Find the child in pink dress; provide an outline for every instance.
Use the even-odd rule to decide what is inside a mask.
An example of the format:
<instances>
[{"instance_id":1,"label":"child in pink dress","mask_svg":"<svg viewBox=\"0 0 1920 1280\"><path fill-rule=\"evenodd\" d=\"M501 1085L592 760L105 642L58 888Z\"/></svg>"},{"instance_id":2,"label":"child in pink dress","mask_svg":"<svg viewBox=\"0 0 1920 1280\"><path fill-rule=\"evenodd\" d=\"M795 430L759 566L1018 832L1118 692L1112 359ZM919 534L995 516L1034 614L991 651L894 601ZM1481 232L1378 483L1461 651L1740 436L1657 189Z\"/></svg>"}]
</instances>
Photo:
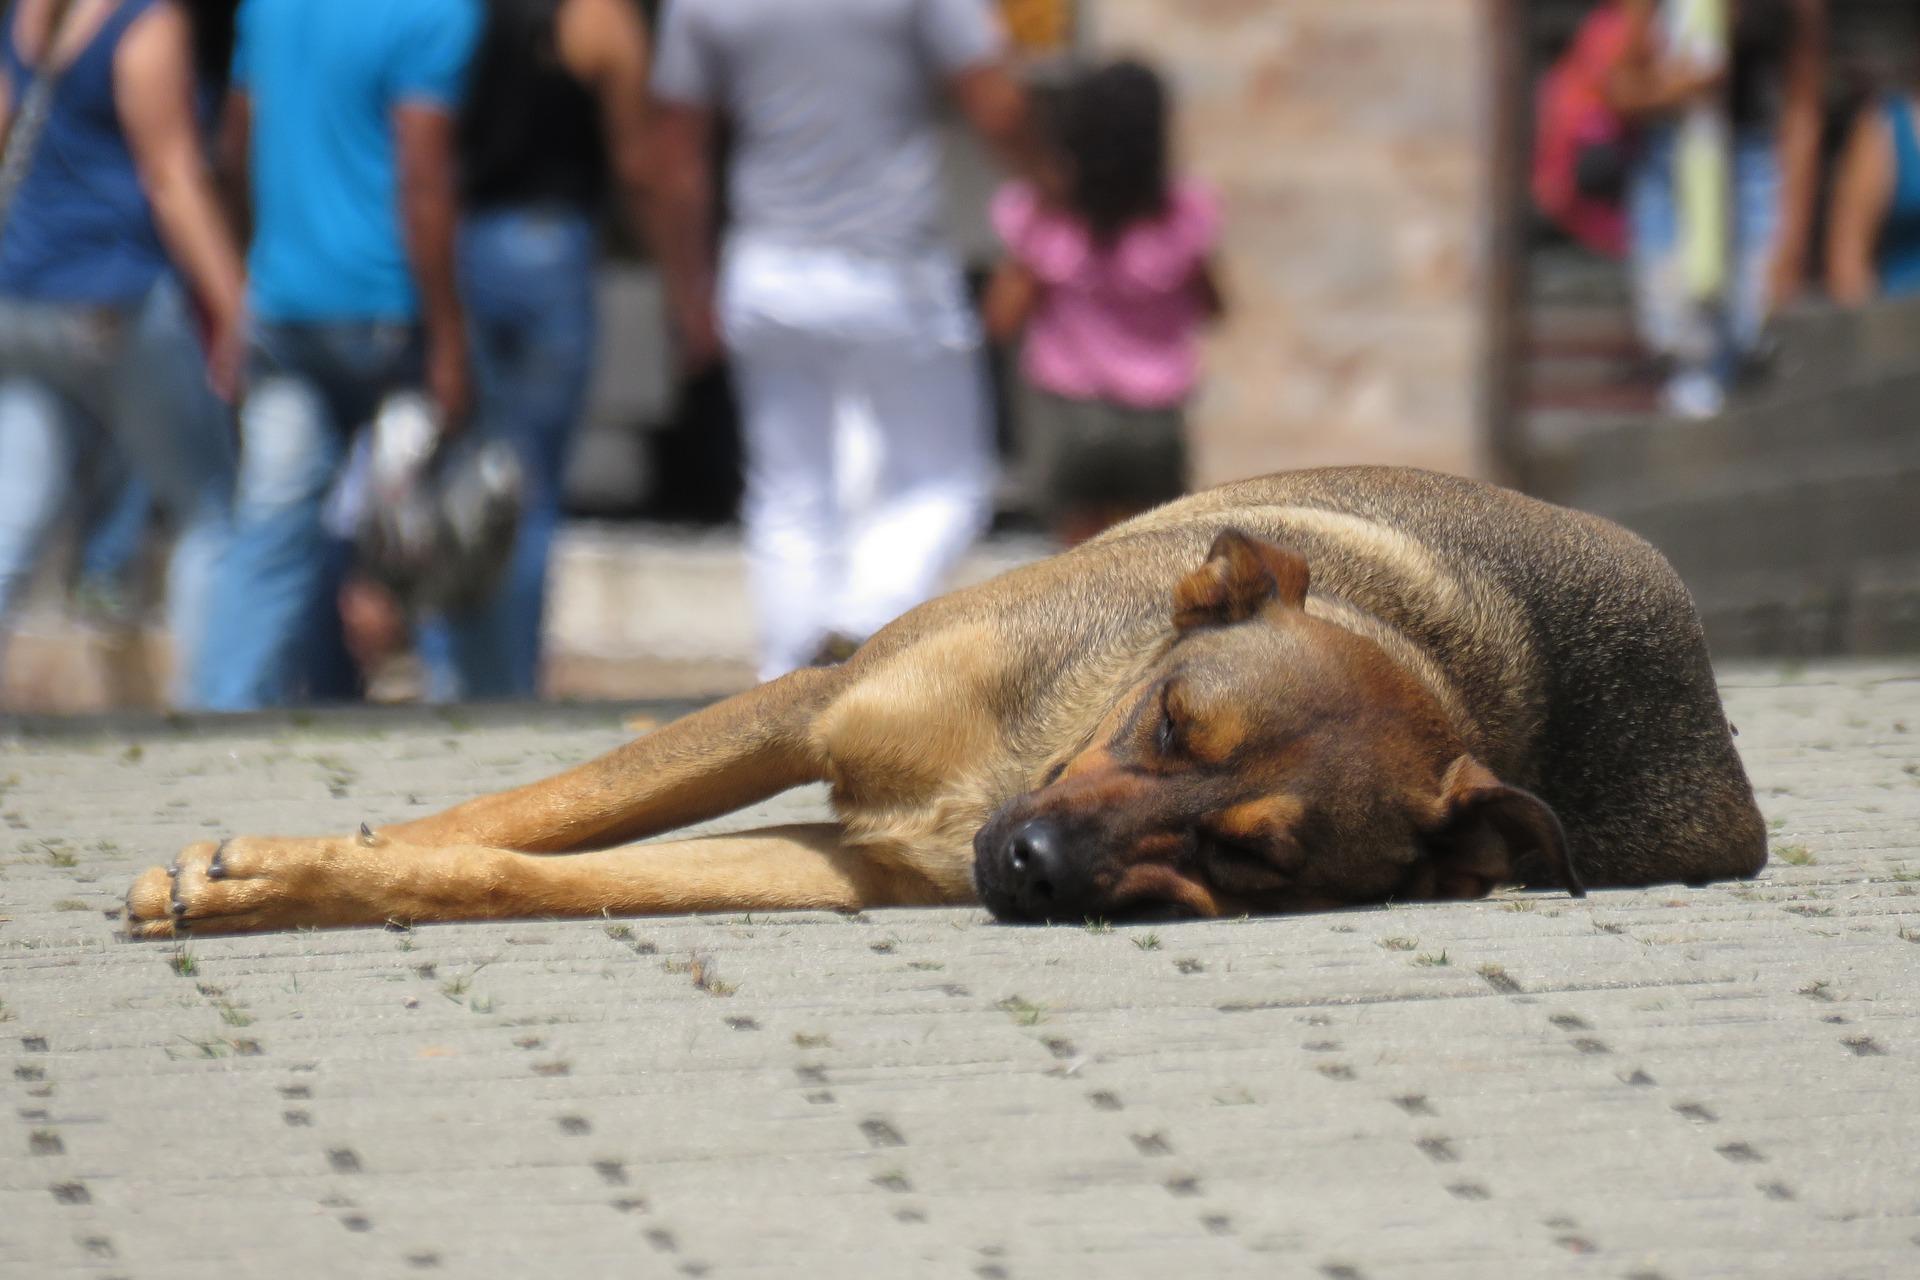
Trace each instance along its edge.
<instances>
[{"instance_id":1,"label":"child in pink dress","mask_svg":"<svg viewBox=\"0 0 1920 1280\"><path fill-rule=\"evenodd\" d=\"M1223 310L1211 263L1219 228L1218 201L1205 186L1169 175L1168 103L1159 75L1140 62L1122 61L1087 72L1065 91L1055 125L1063 197L1052 202L1030 183L1003 186L992 201L991 218L1009 253L988 286L984 309L989 336L1006 343L1023 330L1021 425L1022 452L1055 532L1069 545L1185 491L1184 409L1199 379L1198 333Z\"/></svg>"}]
</instances>

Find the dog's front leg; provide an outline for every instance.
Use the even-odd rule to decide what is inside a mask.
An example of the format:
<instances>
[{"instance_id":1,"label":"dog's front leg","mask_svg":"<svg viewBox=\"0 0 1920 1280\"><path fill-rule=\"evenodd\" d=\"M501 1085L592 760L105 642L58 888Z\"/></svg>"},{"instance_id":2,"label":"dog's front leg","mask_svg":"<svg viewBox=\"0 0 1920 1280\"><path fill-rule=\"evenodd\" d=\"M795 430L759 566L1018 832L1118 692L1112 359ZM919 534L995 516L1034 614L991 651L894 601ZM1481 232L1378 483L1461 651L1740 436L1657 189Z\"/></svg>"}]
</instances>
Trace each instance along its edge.
<instances>
[{"instance_id":1,"label":"dog's front leg","mask_svg":"<svg viewBox=\"0 0 1920 1280\"><path fill-rule=\"evenodd\" d=\"M953 899L922 878L844 844L837 825L819 823L646 844L554 858L477 845L405 846L386 838L246 838L188 846L170 868L152 868L136 882L127 900L130 933L145 938L312 927L491 919L818 909L849 911L887 905L932 905Z\"/></svg>"},{"instance_id":2,"label":"dog's front leg","mask_svg":"<svg viewBox=\"0 0 1920 1280\"><path fill-rule=\"evenodd\" d=\"M606 847L715 817L822 777L810 734L814 716L846 685L844 668L803 669L690 714L598 758L556 776L504 792L483 796L430 816L382 829L381 835L407 845L475 844L530 852L565 852Z\"/></svg>"}]
</instances>

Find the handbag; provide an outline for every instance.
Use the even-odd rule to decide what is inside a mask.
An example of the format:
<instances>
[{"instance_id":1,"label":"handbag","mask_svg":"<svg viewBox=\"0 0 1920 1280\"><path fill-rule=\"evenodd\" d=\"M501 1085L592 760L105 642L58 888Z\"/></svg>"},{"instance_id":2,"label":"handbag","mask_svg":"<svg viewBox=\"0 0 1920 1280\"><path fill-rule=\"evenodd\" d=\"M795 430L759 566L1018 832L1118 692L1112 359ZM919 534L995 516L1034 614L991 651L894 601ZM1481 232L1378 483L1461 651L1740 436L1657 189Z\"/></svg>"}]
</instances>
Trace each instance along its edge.
<instances>
[{"instance_id":1,"label":"handbag","mask_svg":"<svg viewBox=\"0 0 1920 1280\"><path fill-rule=\"evenodd\" d=\"M1630 148L1622 138L1615 137L1587 140L1578 144L1574 165L1574 187L1579 196L1585 200L1607 203L1617 203L1625 198L1631 165Z\"/></svg>"}]
</instances>

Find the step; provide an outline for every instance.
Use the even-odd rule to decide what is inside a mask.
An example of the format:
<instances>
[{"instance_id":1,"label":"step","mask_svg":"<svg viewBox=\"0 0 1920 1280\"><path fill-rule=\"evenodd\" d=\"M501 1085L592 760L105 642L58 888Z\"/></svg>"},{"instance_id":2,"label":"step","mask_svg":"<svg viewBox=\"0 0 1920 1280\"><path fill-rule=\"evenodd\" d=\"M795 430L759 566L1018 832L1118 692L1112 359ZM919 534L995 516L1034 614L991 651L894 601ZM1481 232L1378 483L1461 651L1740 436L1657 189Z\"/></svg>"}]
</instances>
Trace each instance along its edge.
<instances>
[{"instance_id":1,"label":"step","mask_svg":"<svg viewBox=\"0 0 1920 1280\"><path fill-rule=\"evenodd\" d=\"M1884 455L1895 463L1920 456L1920 433L1915 430L1915 409L1920 406L1920 370L1899 376L1876 376L1825 389L1798 385L1741 402L1717 418L1694 422L1612 413L1538 415L1529 421L1536 490L1553 500L1603 510L1669 493L1692 496L1745 467L1785 475L1827 465L1834 457Z\"/></svg>"},{"instance_id":2,"label":"step","mask_svg":"<svg viewBox=\"0 0 1920 1280\"><path fill-rule=\"evenodd\" d=\"M573 522L563 528L556 542L549 611L546 695L558 698L712 697L749 687L754 681L754 632L740 535L735 527L716 530L606 522ZM129 628L105 628L70 617L57 593L43 586L19 620L0 663L0 710L71 713L119 709L156 709L165 705L170 649L164 629L154 617ZM975 583L1048 554L1052 546L1044 538L1008 534L987 539L970 551L955 574L955 585Z\"/></svg>"}]
</instances>

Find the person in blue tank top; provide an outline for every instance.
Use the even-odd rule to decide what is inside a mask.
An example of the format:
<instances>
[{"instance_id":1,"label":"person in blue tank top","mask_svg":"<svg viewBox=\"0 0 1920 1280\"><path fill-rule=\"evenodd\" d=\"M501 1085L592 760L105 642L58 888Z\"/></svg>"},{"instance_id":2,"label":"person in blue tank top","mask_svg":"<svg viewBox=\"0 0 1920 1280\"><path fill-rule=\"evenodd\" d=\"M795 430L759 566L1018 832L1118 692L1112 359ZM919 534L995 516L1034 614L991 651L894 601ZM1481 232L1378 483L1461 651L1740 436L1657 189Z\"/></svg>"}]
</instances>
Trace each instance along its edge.
<instances>
[{"instance_id":1,"label":"person in blue tank top","mask_svg":"<svg viewBox=\"0 0 1920 1280\"><path fill-rule=\"evenodd\" d=\"M223 150L246 170L255 230L249 252L250 341L247 386L240 412L241 460L232 544L221 568L211 624L223 644L205 649L201 672L213 708L234 711L285 704L309 696L309 637L323 629L339 579L322 507L347 458L352 435L389 391L424 384L450 430L465 421L471 393L465 320L455 276L457 114L481 16L478 0L244 0L239 11Z\"/></svg>"},{"instance_id":2,"label":"person in blue tank top","mask_svg":"<svg viewBox=\"0 0 1920 1280\"><path fill-rule=\"evenodd\" d=\"M1829 217L1827 267L1829 294L1842 305L1860 305L1876 297L1920 293L1920 93L1890 94L1864 109L1854 124L1839 163Z\"/></svg>"},{"instance_id":3,"label":"person in blue tank top","mask_svg":"<svg viewBox=\"0 0 1920 1280\"><path fill-rule=\"evenodd\" d=\"M94 441L107 432L170 509L179 531L170 575L185 649L193 640L183 615L205 613L199 591L224 538L230 446L219 409L202 384L210 379L230 394L240 345L243 293L240 261L210 183L195 112L194 26L177 0L20 0L0 23L0 126L14 159L0 219L0 640ZM208 331L209 365L203 375L172 275L177 264ZM196 690L182 683L175 697L194 702Z\"/></svg>"}]
</instances>

